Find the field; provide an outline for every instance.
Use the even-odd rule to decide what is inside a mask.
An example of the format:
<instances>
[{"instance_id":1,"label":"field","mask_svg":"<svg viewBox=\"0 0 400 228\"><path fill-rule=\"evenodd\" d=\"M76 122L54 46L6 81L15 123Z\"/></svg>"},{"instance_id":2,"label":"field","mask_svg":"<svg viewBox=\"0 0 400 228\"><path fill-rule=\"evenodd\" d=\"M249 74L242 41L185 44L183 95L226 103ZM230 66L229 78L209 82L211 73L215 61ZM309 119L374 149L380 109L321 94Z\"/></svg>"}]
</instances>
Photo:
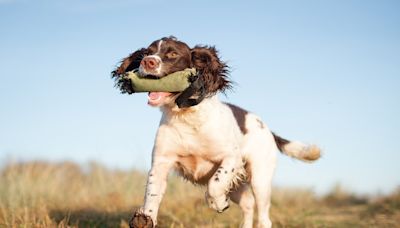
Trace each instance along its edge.
<instances>
[{"instance_id":1,"label":"field","mask_svg":"<svg viewBox=\"0 0 400 228\"><path fill-rule=\"evenodd\" d=\"M92 163L82 167L70 162L57 163L36 162L9 164L3 167L0 173L0 227L127 227L131 212L142 203L145 181L145 173L137 171L122 171L110 170L96 163ZM274 189L271 215L274 227L400 227L400 189L387 196L363 197L348 193L337 187L330 193L324 196L316 196L312 191L304 189ZM241 214L238 206L232 206L226 212L219 214L208 208L203 199L204 193L204 188L195 187L175 176L171 176L166 194L161 207L159 219L159 227L239 227Z\"/></svg>"}]
</instances>

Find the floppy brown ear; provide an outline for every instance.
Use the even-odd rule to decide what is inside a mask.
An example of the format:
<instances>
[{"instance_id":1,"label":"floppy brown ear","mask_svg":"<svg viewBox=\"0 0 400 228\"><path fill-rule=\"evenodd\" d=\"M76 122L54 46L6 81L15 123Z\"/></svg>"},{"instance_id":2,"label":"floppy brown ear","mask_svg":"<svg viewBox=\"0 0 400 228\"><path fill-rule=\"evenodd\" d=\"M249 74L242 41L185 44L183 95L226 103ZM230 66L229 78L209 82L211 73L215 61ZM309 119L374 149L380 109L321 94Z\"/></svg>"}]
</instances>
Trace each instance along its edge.
<instances>
[{"instance_id":1,"label":"floppy brown ear","mask_svg":"<svg viewBox=\"0 0 400 228\"><path fill-rule=\"evenodd\" d=\"M120 89L122 93L126 93L130 94L134 92L132 89L131 81L126 79L126 78L121 77L123 74L127 72L135 69L139 67L140 63L147 51L147 49L143 48L141 48L122 60L120 65L114 70L111 73L112 78L115 80L115 86L119 88Z\"/></svg>"},{"instance_id":2,"label":"floppy brown ear","mask_svg":"<svg viewBox=\"0 0 400 228\"><path fill-rule=\"evenodd\" d=\"M191 50L192 62L192 66L198 70L200 79L204 81L204 85L207 94L214 94L219 91L223 91L227 89L231 88L231 83L228 77L229 72L228 67L226 63L222 62L218 56L218 52L214 47L206 46L196 46Z\"/></svg>"},{"instance_id":3,"label":"floppy brown ear","mask_svg":"<svg viewBox=\"0 0 400 228\"><path fill-rule=\"evenodd\" d=\"M112 77L117 77L120 75L124 74L125 72L133 70L139 67L140 65L140 63L146 53L147 49L143 48L141 48L122 60L120 66L118 67L113 71L112 72Z\"/></svg>"}]
</instances>

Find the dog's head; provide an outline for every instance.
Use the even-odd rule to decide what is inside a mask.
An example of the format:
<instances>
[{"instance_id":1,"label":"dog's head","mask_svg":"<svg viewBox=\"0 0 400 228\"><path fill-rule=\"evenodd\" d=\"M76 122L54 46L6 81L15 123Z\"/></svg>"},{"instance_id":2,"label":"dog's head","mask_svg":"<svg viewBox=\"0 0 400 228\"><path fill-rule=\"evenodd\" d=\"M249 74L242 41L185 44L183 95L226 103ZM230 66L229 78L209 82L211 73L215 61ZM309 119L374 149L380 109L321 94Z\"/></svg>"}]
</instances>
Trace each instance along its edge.
<instances>
[{"instance_id":1,"label":"dog's head","mask_svg":"<svg viewBox=\"0 0 400 228\"><path fill-rule=\"evenodd\" d=\"M173 37L167 37L153 42L146 48L141 48L122 60L120 65L112 73L112 77L116 79L117 85L123 93L133 93L132 89L128 81L118 80L124 73L138 68L140 74L144 76L163 77L169 74L189 68L196 68L198 73L191 86L184 91L179 93L153 92L149 93L149 99L148 103L153 106L158 106L169 105L175 103L180 107L189 107L198 104L205 97L213 95L218 92L230 88L231 84L228 78L228 66L219 59L217 51L214 47L206 46L196 46L192 49L186 44Z\"/></svg>"}]
</instances>

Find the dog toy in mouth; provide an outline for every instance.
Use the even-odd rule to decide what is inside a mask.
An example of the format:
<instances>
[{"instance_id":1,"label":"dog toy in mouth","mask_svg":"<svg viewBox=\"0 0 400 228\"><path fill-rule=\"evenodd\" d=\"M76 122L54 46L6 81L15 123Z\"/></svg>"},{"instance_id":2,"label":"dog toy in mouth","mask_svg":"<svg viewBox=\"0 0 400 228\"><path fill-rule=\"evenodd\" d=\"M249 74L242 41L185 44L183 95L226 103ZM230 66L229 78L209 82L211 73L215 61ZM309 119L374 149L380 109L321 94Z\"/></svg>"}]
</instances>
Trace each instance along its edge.
<instances>
[{"instance_id":1,"label":"dog toy in mouth","mask_svg":"<svg viewBox=\"0 0 400 228\"><path fill-rule=\"evenodd\" d=\"M196 80L197 75L196 74L196 70L192 68L189 68L182 71L175 72L160 78L154 77L142 76L135 70L126 73L118 80L123 81L128 81L131 83L128 83L131 88L128 89L134 93L141 92L181 92L188 88L193 81Z\"/></svg>"}]
</instances>

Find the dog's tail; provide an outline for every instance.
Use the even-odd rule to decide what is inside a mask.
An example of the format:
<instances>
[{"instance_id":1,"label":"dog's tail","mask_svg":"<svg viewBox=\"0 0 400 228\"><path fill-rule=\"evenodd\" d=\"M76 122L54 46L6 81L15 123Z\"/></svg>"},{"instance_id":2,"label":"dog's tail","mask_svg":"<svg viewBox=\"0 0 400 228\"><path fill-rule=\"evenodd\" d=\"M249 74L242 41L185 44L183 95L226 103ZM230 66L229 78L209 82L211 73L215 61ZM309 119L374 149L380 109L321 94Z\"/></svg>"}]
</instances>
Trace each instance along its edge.
<instances>
[{"instance_id":1,"label":"dog's tail","mask_svg":"<svg viewBox=\"0 0 400 228\"><path fill-rule=\"evenodd\" d=\"M313 144L309 145L303 143L298 141L290 141L279 136L274 133L272 133L274 137L277 146L280 151L285 154L291 157L307 162L311 162L316 160L320 158L321 154L321 151L319 147Z\"/></svg>"}]
</instances>

